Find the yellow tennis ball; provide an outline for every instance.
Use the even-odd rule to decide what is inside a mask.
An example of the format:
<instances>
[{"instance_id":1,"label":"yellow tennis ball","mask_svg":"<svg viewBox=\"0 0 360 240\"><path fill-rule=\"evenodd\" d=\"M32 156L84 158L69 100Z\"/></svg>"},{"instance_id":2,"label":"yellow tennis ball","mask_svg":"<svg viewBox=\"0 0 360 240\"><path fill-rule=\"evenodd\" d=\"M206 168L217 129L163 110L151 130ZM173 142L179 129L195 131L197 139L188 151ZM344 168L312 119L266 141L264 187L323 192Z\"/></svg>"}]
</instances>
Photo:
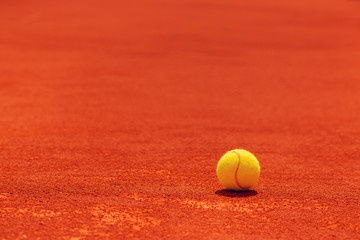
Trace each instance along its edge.
<instances>
[{"instance_id":1,"label":"yellow tennis ball","mask_svg":"<svg viewBox=\"0 0 360 240\"><path fill-rule=\"evenodd\" d=\"M218 178L220 182L226 189L233 190L246 190L256 184L259 178L260 174L260 166L258 161L255 156L251 153L245 150L241 149L236 149L227 152L226 154L222 156L218 163L216 171Z\"/></svg>"}]
</instances>

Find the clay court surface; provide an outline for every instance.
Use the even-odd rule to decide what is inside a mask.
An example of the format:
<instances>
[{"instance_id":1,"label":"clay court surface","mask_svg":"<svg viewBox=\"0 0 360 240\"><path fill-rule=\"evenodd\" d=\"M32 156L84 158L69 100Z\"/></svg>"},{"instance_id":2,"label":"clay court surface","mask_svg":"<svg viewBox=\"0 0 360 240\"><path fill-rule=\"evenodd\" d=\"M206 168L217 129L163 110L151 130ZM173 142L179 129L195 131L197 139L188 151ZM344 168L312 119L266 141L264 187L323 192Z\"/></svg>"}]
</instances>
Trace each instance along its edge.
<instances>
[{"instance_id":1,"label":"clay court surface","mask_svg":"<svg viewBox=\"0 0 360 240\"><path fill-rule=\"evenodd\" d=\"M360 2L340 0L292 1L191 0L78 1L38 1L2 0L0 4L0 239L301 239L360 239ZM243 147L256 155L262 168L260 179L250 192L232 192L224 190L217 179L215 171L218 160L226 151Z\"/></svg>"}]
</instances>

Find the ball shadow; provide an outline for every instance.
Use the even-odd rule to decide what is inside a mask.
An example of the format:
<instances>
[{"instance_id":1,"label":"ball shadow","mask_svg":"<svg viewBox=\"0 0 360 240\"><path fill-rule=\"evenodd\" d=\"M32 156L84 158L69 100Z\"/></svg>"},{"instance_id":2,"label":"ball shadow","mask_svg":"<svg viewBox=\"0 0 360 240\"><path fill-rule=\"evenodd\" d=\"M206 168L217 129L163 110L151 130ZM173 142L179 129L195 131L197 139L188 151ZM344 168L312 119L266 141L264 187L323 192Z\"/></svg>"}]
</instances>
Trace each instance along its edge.
<instances>
[{"instance_id":1,"label":"ball shadow","mask_svg":"<svg viewBox=\"0 0 360 240\"><path fill-rule=\"evenodd\" d=\"M225 197L236 198L242 198L254 196L258 194L257 191L253 190L239 191L235 191L224 189L222 190L218 190L214 193L217 195Z\"/></svg>"}]
</instances>

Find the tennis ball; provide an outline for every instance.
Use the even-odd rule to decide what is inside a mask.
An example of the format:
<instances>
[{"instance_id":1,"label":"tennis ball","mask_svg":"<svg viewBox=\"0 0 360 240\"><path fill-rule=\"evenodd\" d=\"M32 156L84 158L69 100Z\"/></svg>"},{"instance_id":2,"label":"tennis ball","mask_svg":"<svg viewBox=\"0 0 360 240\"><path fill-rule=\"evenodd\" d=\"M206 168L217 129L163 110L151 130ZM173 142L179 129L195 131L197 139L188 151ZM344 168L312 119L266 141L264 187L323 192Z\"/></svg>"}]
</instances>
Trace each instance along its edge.
<instances>
[{"instance_id":1,"label":"tennis ball","mask_svg":"<svg viewBox=\"0 0 360 240\"><path fill-rule=\"evenodd\" d=\"M224 155L221 158L218 163L216 171L218 178L220 182L226 189L233 190L246 190L256 184L259 178L260 172L260 166L258 161L255 156L251 153L245 150L241 149L236 149L229 151Z\"/></svg>"}]
</instances>

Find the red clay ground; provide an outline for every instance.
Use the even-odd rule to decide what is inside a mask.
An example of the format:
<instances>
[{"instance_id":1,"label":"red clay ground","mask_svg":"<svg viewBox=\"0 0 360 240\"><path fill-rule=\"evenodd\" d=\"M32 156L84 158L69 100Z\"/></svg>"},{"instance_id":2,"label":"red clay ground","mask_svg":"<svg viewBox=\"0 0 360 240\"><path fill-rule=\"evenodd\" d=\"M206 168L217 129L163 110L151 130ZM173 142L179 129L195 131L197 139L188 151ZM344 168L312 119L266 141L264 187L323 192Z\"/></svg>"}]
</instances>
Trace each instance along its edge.
<instances>
[{"instance_id":1,"label":"red clay ground","mask_svg":"<svg viewBox=\"0 0 360 240\"><path fill-rule=\"evenodd\" d=\"M88 239L101 238L234 239L287 238L360 239L360 187L360 1L265 1L208 0L62 1L18 1L2 0L0 7L0 239ZM251 192L236 193L223 190L215 175L216 164L221 155L234 148L244 148L257 155L262 167L261 179Z\"/></svg>"}]
</instances>

